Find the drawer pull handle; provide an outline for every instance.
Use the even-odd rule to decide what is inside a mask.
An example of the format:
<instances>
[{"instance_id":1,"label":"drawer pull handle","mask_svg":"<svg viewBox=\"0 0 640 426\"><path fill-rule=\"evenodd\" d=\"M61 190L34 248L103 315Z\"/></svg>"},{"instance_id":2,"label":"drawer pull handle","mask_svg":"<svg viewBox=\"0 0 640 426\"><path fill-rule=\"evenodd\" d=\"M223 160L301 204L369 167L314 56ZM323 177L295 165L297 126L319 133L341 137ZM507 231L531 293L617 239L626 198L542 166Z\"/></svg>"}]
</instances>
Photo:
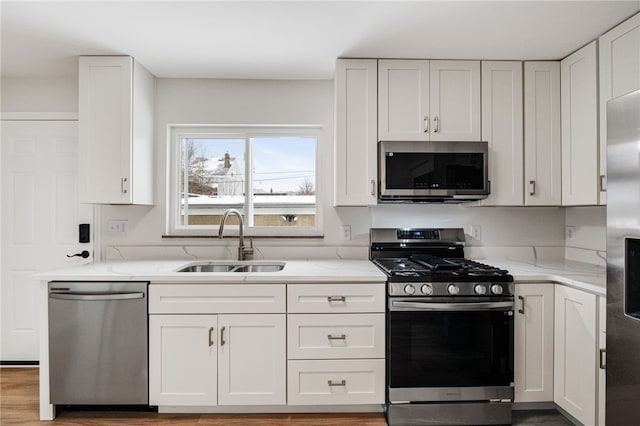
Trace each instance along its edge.
<instances>
[{"instance_id":1,"label":"drawer pull handle","mask_svg":"<svg viewBox=\"0 0 640 426\"><path fill-rule=\"evenodd\" d=\"M518 296L519 301L520 299L521 304L521 308L518 309L518 312L521 314L525 314L525 300L523 296Z\"/></svg>"},{"instance_id":2,"label":"drawer pull handle","mask_svg":"<svg viewBox=\"0 0 640 426\"><path fill-rule=\"evenodd\" d=\"M344 296L328 296L327 298L328 302L346 302L346 297Z\"/></svg>"},{"instance_id":3,"label":"drawer pull handle","mask_svg":"<svg viewBox=\"0 0 640 426\"><path fill-rule=\"evenodd\" d=\"M339 335L341 336L334 336L330 334L327 336L329 340L346 340L346 335L344 334Z\"/></svg>"},{"instance_id":4,"label":"drawer pull handle","mask_svg":"<svg viewBox=\"0 0 640 426\"><path fill-rule=\"evenodd\" d=\"M339 382L335 382L331 380L328 380L328 386L332 387L339 386L346 386L346 381L347 380L343 379Z\"/></svg>"}]
</instances>

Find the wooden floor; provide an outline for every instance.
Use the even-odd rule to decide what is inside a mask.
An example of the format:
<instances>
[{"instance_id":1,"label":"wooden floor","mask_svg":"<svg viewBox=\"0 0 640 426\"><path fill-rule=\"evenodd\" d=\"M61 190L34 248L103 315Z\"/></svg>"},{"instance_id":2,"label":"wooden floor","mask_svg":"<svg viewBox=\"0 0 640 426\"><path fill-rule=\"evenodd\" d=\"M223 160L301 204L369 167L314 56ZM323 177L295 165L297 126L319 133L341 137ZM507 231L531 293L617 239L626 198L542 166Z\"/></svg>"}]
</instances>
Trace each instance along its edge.
<instances>
[{"instance_id":1,"label":"wooden floor","mask_svg":"<svg viewBox=\"0 0 640 426\"><path fill-rule=\"evenodd\" d=\"M38 368L0 368L0 426L18 425L51 424L73 426L107 425L111 426L128 425L162 425L167 424L179 426L196 425L223 426L221 425L271 426L282 425L293 426L387 426L383 414L267 414L245 415L191 414L171 414L116 412L62 412L53 422L39 422L39 401ZM568 426L573 424L554 410L542 411L514 412L514 425L523 426Z\"/></svg>"},{"instance_id":2,"label":"wooden floor","mask_svg":"<svg viewBox=\"0 0 640 426\"><path fill-rule=\"evenodd\" d=\"M269 426L283 425L292 426L386 426L383 413L361 414L258 414L254 415L182 414L135 413L127 412L62 412L53 422L39 422L38 368L0 368L0 426L17 425L50 424L70 426L113 425L161 425L168 424L178 426L197 425L220 426L226 425Z\"/></svg>"}]
</instances>

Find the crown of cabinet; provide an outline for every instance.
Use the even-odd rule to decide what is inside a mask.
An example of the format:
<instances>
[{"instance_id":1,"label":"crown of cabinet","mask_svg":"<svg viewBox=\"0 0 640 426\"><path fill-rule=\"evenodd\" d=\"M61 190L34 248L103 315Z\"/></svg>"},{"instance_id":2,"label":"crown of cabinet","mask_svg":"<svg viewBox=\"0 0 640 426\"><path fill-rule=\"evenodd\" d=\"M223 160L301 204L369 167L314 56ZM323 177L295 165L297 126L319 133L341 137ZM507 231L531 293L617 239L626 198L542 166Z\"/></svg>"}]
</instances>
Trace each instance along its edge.
<instances>
[{"instance_id":1,"label":"crown of cabinet","mask_svg":"<svg viewBox=\"0 0 640 426\"><path fill-rule=\"evenodd\" d=\"M80 56L79 64L79 202L101 204L136 204L149 205L154 203L153 175L154 171L154 115L155 77L133 58L128 56Z\"/></svg>"}]
</instances>

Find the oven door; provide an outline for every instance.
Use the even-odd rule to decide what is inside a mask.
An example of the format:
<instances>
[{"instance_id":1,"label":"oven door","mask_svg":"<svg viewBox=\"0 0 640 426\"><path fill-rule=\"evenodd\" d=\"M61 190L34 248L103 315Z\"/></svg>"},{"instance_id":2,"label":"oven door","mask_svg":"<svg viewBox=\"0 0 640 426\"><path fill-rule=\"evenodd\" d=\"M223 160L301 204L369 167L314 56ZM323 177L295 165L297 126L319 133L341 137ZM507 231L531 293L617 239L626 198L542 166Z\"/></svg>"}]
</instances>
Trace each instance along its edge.
<instances>
[{"instance_id":1,"label":"oven door","mask_svg":"<svg viewBox=\"0 0 640 426\"><path fill-rule=\"evenodd\" d=\"M390 402L498 400L511 400L513 396L513 298L442 298L393 298L389 299L387 355L389 396Z\"/></svg>"}]
</instances>

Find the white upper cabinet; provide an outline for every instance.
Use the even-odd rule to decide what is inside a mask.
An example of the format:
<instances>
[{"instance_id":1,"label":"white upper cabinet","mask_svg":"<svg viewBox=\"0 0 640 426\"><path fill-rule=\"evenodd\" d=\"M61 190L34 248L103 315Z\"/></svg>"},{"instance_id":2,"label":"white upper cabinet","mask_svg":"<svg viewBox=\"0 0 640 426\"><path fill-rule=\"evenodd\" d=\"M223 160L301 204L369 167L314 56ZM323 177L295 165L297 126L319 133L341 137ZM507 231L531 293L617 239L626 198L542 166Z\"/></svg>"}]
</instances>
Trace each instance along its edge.
<instances>
[{"instance_id":1,"label":"white upper cabinet","mask_svg":"<svg viewBox=\"0 0 640 426\"><path fill-rule=\"evenodd\" d=\"M154 156L153 141L155 78L130 56L84 56L79 58L79 198L82 203L113 204L153 204L153 170Z\"/></svg>"},{"instance_id":2,"label":"white upper cabinet","mask_svg":"<svg viewBox=\"0 0 640 426\"><path fill-rule=\"evenodd\" d=\"M544 205L548 206L561 205L561 178L562 172L561 147L560 100L560 62L540 62L536 61L524 63L524 185L524 204L530 206Z\"/></svg>"},{"instance_id":3,"label":"white upper cabinet","mask_svg":"<svg viewBox=\"0 0 640 426\"><path fill-rule=\"evenodd\" d=\"M430 91L431 141L480 141L480 127L480 61L430 61Z\"/></svg>"},{"instance_id":4,"label":"white upper cabinet","mask_svg":"<svg viewBox=\"0 0 640 426\"><path fill-rule=\"evenodd\" d=\"M607 134L606 105L609 100L630 92L640 89L640 14L637 14L600 37L599 42L600 122L600 158L599 162L600 172L600 204L606 204L606 161L607 157L606 148Z\"/></svg>"},{"instance_id":5,"label":"white upper cabinet","mask_svg":"<svg viewBox=\"0 0 640 426\"><path fill-rule=\"evenodd\" d=\"M562 145L562 204L567 206L576 205L596 205L599 201L599 168L597 81L597 61L596 40L561 61L561 97Z\"/></svg>"},{"instance_id":6,"label":"white upper cabinet","mask_svg":"<svg viewBox=\"0 0 640 426\"><path fill-rule=\"evenodd\" d=\"M480 61L384 60L379 60L378 68L378 140L429 141L480 141Z\"/></svg>"},{"instance_id":7,"label":"white upper cabinet","mask_svg":"<svg viewBox=\"0 0 640 426\"><path fill-rule=\"evenodd\" d=\"M482 61L482 140L487 141L489 149L489 179L491 183L491 193L487 199L482 201L482 205L523 205L523 141L522 124L523 120L522 103L522 63L518 61Z\"/></svg>"},{"instance_id":8,"label":"white upper cabinet","mask_svg":"<svg viewBox=\"0 0 640 426\"><path fill-rule=\"evenodd\" d=\"M377 59L338 59L336 63L335 91L336 107L335 166L334 206L368 206L377 204Z\"/></svg>"}]
</instances>

